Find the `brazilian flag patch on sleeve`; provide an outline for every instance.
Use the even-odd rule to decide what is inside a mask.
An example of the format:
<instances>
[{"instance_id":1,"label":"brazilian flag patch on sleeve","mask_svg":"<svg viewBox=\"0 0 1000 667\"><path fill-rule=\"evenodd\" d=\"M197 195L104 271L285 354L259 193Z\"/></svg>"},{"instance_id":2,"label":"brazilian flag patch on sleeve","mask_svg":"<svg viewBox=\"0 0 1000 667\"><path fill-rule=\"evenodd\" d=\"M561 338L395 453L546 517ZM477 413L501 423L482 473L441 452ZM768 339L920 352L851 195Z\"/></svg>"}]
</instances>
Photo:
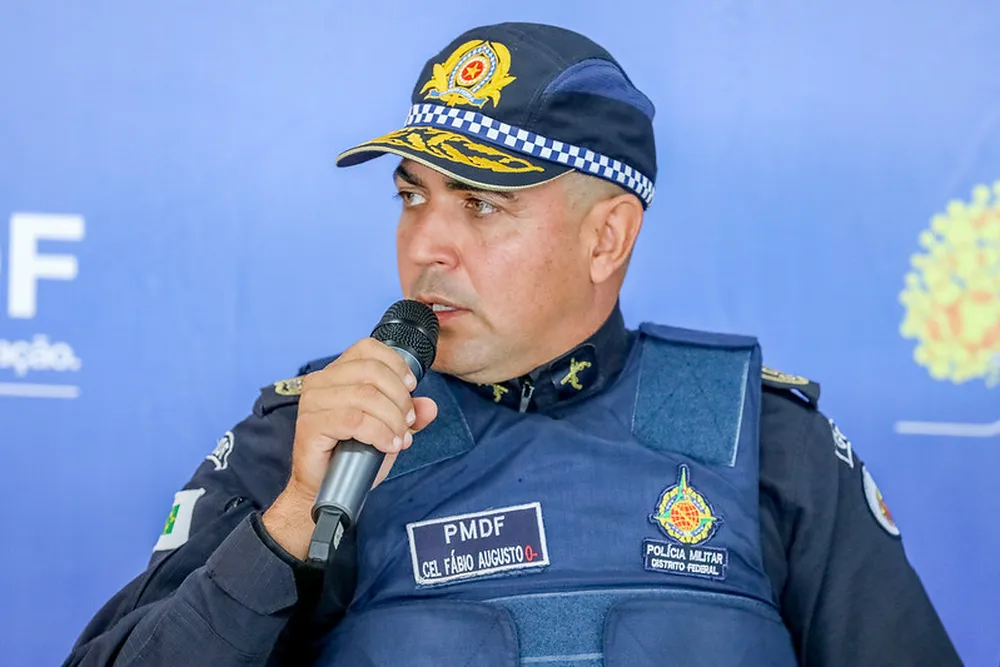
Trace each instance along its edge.
<instances>
[{"instance_id":1,"label":"brazilian flag patch on sleeve","mask_svg":"<svg viewBox=\"0 0 1000 667\"><path fill-rule=\"evenodd\" d=\"M174 503L168 516L161 534L154 548L154 552L175 549L186 543L189 537L195 505L200 497L205 494L205 488L183 490L176 493L174 499Z\"/></svg>"}]
</instances>

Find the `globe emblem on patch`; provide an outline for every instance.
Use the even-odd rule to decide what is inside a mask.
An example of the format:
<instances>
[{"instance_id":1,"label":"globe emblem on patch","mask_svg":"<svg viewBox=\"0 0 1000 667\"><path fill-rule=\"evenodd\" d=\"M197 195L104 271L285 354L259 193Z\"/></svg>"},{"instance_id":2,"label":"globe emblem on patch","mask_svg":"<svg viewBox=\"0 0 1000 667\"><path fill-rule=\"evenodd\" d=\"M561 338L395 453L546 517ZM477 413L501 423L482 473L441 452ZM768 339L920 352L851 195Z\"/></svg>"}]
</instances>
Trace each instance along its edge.
<instances>
[{"instance_id":1,"label":"globe emblem on patch","mask_svg":"<svg viewBox=\"0 0 1000 667\"><path fill-rule=\"evenodd\" d=\"M695 545L706 541L713 536L722 520L714 511L709 503L689 482L690 473L688 467L682 464L679 468L677 484L665 490L661 496L653 514L649 516L650 521L657 524L666 535L682 544Z\"/></svg>"},{"instance_id":2,"label":"globe emblem on patch","mask_svg":"<svg viewBox=\"0 0 1000 667\"><path fill-rule=\"evenodd\" d=\"M697 528L701 519L699 510L691 500L683 499L674 503L670 510L670 521L678 530L689 533Z\"/></svg>"}]
</instances>

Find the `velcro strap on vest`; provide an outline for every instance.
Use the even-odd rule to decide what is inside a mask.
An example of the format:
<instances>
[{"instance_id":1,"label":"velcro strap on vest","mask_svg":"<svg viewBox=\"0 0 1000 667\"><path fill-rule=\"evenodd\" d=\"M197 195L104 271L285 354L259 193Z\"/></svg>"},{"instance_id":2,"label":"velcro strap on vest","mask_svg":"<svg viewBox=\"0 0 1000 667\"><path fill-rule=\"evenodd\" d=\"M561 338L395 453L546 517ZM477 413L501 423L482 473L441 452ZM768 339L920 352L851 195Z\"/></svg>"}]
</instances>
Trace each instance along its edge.
<instances>
[{"instance_id":1,"label":"velcro strap on vest","mask_svg":"<svg viewBox=\"0 0 1000 667\"><path fill-rule=\"evenodd\" d=\"M772 643L786 644L787 631L782 631L780 617L772 606L760 601L740 596L695 590L648 588L644 589L616 589L537 594L490 599L484 601L505 608L513 617L517 630L522 665L572 665L576 667L602 667L609 658L614 659L615 655L606 656L605 652L620 643L621 637L609 635L620 615L615 609L625 609L637 602L648 601L658 610L658 616L669 616L676 626L689 615L688 622L697 625L723 615L725 608L737 611L744 621L734 624L734 629L744 626L756 632L755 624L772 631L775 636ZM794 665L772 653L776 665ZM673 643L681 650L684 637L676 637ZM720 641L736 639L723 633L719 637ZM671 627L659 627L659 633L669 633ZM684 635L686 631L677 627L677 634ZM705 663L694 661L679 661L700 665ZM669 661L670 656L663 654L660 658ZM730 660L714 664L733 664ZM633 643L636 637L625 637Z\"/></svg>"},{"instance_id":2,"label":"velcro strap on vest","mask_svg":"<svg viewBox=\"0 0 1000 667\"><path fill-rule=\"evenodd\" d=\"M640 369L632 432L641 441L654 450L676 452L707 464L734 466L745 412L759 407L761 353L754 338L697 332L651 324L642 324Z\"/></svg>"},{"instance_id":3,"label":"velcro strap on vest","mask_svg":"<svg viewBox=\"0 0 1000 667\"><path fill-rule=\"evenodd\" d=\"M392 479L421 468L459 455L472 449L474 445L473 437L458 404L443 378L435 372L429 372L421 381L414 395L432 397L438 405L438 414L434 421L421 431L415 434L413 445L399 454L387 478Z\"/></svg>"}]
</instances>

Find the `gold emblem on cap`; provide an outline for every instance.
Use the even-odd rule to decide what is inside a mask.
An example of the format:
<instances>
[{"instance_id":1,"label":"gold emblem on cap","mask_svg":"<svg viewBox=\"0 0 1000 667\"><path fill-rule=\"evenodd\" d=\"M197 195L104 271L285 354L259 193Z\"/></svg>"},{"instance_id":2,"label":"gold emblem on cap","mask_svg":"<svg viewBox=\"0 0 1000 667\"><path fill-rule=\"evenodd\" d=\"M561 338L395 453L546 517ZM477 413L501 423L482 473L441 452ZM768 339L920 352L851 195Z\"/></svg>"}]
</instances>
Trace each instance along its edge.
<instances>
[{"instance_id":1,"label":"gold emblem on cap","mask_svg":"<svg viewBox=\"0 0 1000 667\"><path fill-rule=\"evenodd\" d=\"M421 89L421 93L427 92L425 98L439 100L449 106L470 105L482 108L489 99L495 107L499 102L501 89L516 79L508 74L511 61L509 50L502 43L474 39L459 46L443 64L434 64L431 78Z\"/></svg>"},{"instance_id":2,"label":"gold emblem on cap","mask_svg":"<svg viewBox=\"0 0 1000 667\"><path fill-rule=\"evenodd\" d=\"M802 386L810 384L810 380L806 378L799 376L790 375L780 371L764 366L762 369L762 377L767 380L775 382Z\"/></svg>"}]
</instances>

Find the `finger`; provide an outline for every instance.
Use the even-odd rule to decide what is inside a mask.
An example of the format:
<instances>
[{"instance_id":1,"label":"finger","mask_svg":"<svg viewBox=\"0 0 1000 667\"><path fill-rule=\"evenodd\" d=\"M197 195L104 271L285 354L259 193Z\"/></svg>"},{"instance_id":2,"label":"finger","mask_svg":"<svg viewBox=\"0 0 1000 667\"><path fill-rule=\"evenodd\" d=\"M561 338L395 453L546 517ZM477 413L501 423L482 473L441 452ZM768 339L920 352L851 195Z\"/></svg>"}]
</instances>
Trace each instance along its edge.
<instances>
[{"instance_id":1,"label":"finger","mask_svg":"<svg viewBox=\"0 0 1000 667\"><path fill-rule=\"evenodd\" d=\"M416 379L399 353L379 341L369 337L359 341L340 357L346 357L345 361L350 361L362 359L375 359L382 362L391 369L411 390L416 387Z\"/></svg>"},{"instance_id":2,"label":"finger","mask_svg":"<svg viewBox=\"0 0 1000 667\"><path fill-rule=\"evenodd\" d=\"M408 389L395 372L379 360L369 359L358 359L317 373L316 377L308 376L304 382L301 403L309 400L309 396L316 391L337 386L359 386L365 384L373 385L394 403L404 416L412 409L412 398Z\"/></svg>"},{"instance_id":3,"label":"finger","mask_svg":"<svg viewBox=\"0 0 1000 667\"><path fill-rule=\"evenodd\" d=\"M385 453L398 452L402 445L402 438L395 433L382 421L363 411L353 408L329 410L300 416L298 426L304 431L323 438L338 441L353 439L362 443L368 444Z\"/></svg>"},{"instance_id":4,"label":"finger","mask_svg":"<svg viewBox=\"0 0 1000 667\"><path fill-rule=\"evenodd\" d=\"M416 418L414 423L410 428L411 431L416 432L421 430L427 426L437 417L438 411L438 407L435 401L428 397L416 397L412 399Z\"/></svg>"},{"instance_id":5,"label":"finger","mask_svg":"<svg viewBox=\"0 0 1000 667\"><path fill-rule=\"evenodd\" d=\"M299 414L323 414L329 412L350 416L350 421L344 427L350 427L360 423L362 413L370 416L382 422L396 435L403 437L409 426L406 419L412 410L409 394L405 394L407 403L402 410L373 383L338 385L312 390L300 398Z\"/></svg>"},{"instance_id":6,"label":"finger","mask_svg":"<svg viewBox=\"0 0 1000 667\"><path fill-rule=\"evenodd\" d=\"M428 425L436 418L438 411L437 405L432 399L425 397L416 397L414 400L414 408L416 416L416 420L404 437L402 449L408 449L413 443L413 434L423 429Z\"/></svg>"},{"instance_id":7,"label":"finger","mask_svg":"<svg viewBox=\"0 0 1000 667\"><path fill-rule=\"evenodd\" d=\"M397 458L398 454L394 453L387 453L373 483L372 490L385 480L391 470L392 466Z\"/></svg>"}]
</instances>

